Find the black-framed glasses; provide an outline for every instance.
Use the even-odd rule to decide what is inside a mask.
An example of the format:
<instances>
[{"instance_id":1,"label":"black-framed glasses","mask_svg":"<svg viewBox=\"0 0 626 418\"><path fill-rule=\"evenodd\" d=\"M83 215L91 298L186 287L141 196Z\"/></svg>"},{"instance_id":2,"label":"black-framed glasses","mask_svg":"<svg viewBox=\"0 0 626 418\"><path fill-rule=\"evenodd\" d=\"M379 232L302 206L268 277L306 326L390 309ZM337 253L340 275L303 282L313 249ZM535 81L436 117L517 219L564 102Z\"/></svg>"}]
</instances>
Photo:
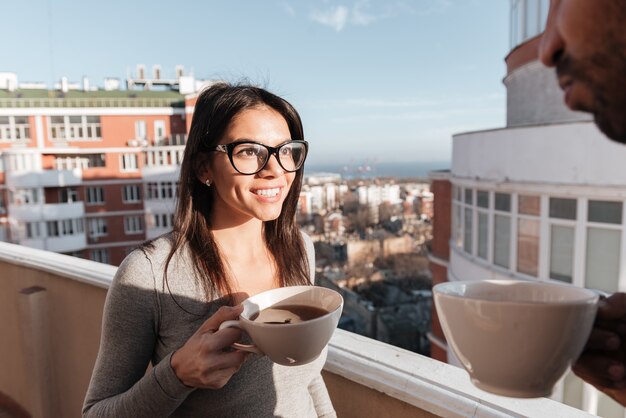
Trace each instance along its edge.
<instances>
[{"instance_id":1,"label":"black-framed glasses","mask_svg":"<svg viewBox=\"0 0 626 418\"><path fill-rule=\"evenodd\" d=\"M274 155L282 169L287 172L294 172L301 168L306 158L308 147L308 143L303 140L291 140L283 143L276 147L268 146L255 141L242 140L231 143L217 146L212 151L227 153L230 161L234 169L241 174L248 175L253 175L264 169L272 154Z\"/></svg>"}]
</instances>

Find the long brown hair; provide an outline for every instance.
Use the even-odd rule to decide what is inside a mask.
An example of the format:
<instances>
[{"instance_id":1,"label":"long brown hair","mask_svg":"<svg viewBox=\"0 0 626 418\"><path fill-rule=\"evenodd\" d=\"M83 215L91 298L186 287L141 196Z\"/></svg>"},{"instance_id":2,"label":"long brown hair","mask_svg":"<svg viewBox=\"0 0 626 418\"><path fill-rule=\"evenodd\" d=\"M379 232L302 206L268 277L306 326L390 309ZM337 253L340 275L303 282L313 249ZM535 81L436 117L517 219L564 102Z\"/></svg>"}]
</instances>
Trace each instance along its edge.
<instances>
[{"instance_id":1,"label":"long brown hair","mask_svg":"<svg viewBox=\"0 0 626 418\"><path fill-rule=\"evenodd\" d=\"M234 117L244 110L266 105L281 114L287 122L292 140L304 140L304 135L300 116L292 105L285 100L261 88L249 85L232 85L225 83L218 83L202 91L197 99L181 167L174 227L172 237L174 241L165 265L165 280L167 281L167 267L173 255L185 245L189 247L198 276L208 299L223 295L232 303L232 286L218 247L212 234L210 221L213 208L213 194L196 176L198 166L204 159L202 154L210 151L217 145ZM308 284L309 267L305 249L296 221L295 214L303 177L303 167L297 171L278 218L272 221L264 222L263 231L265 242L276 263L280 286Z\"/></svg>"}]
</instances>

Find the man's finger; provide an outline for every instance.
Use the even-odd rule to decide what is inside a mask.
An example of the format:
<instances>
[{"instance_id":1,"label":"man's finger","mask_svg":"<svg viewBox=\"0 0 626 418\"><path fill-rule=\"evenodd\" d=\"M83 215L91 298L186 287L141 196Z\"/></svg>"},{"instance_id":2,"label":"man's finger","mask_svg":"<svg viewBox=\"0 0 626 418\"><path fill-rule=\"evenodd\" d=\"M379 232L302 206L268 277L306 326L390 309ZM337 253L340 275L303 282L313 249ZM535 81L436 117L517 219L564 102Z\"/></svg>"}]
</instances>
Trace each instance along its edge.
<instances>
[{"instance_id":1,"label":"man's finger","mask_svg":"<svg viewBox=\"0 0 626 418\"><path fill-rule=\"evenodd\" d=\"M607 298L600 300L598 304L598 315L597 315L599 319L618 319L626 316L626 293L615 293Z\"/></svg>"},{"instance_id":2,"label":"man's finger","mask_svg":"<svg viewBox=\"0 0 626 418\"><path fill-rule=\"evenodd\" d=\"M626 367L622 362L615 360L609 357L597 355L589 353L584 353L572 367L573 372L596 386L601 385L605 387L610 387L616 382L624 380L626 376Z\"/></svg>"},{"instance_id":3,"label":"man's finger","mask_svg":"<svg viewBox=\"0 0 626 418\"><path fill-rule=\"evenodd\" d=\"M614 351L618 350L621 345L621 340L618 335L613 332L598 328L594 328L588 340L585 350L599 350Z\"/></svg>"}]
</instances>

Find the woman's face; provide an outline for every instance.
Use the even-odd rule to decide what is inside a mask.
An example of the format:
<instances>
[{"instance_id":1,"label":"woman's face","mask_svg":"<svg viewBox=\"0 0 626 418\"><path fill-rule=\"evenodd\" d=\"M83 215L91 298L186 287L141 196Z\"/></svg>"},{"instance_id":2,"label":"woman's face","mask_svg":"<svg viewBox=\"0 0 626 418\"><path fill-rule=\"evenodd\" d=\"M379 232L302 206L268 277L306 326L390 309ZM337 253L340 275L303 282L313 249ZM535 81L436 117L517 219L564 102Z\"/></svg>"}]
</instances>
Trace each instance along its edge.
<instances>
[{"instance_id":1,"label":"woman's face","mask_svg":"<svg viewBox=\"0 0 626 418\"><path fill-rule=\"evenodd\" d=\"M244 175L237 172L230 163L228 155L222 152L211 152L205 172L200 175L201 182L210 179L212 183L210 187L215 196L212 219L213 225L220 225L223 221L241 223L253 218L263 221L275 220L280 215L283 203L297 174L285 172L272 154L263 169L254 175ZM236 141L249 140L276 147L290 139L290 133L286 120L276 111L268 107L258 107L245 110L236 115L232 120L219 144L228 144Z\"/></svg>"}]
</instances>

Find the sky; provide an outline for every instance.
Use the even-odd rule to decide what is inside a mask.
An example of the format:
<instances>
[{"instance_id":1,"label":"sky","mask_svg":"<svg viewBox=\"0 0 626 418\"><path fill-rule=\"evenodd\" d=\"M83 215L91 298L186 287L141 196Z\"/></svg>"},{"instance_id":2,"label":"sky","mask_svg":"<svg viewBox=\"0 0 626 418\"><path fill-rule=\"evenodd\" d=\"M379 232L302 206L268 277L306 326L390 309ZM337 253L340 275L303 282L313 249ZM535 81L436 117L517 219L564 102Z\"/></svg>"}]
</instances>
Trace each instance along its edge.
<instances>
[{"instance_id":1,"label":"sky","mask_svg":"<svg viewBox=\"0 0 626 418\"><path fill-rule=\"evenodd\" d=\"M19 82L46 82L50 86L64 76L75 83L88 76L91 85L103 86L104 77L126 78L141 63L149 72L154 64L160 64L163 76L173 78L176 64L199 79L220 79L235 82L244 80L262 86L290 101L300 113L310 148L308 164L336 163L341 164L421 162L449 162L453 133L502 127L505 123L506 92L502 82L506 69L504 60L509 48L509 2L505 0L183 0L110 0L106 2L89 0L11 0L2 5L4 19L0 29L0 72L16 72Z\"/></svg>"}]
</instances>

